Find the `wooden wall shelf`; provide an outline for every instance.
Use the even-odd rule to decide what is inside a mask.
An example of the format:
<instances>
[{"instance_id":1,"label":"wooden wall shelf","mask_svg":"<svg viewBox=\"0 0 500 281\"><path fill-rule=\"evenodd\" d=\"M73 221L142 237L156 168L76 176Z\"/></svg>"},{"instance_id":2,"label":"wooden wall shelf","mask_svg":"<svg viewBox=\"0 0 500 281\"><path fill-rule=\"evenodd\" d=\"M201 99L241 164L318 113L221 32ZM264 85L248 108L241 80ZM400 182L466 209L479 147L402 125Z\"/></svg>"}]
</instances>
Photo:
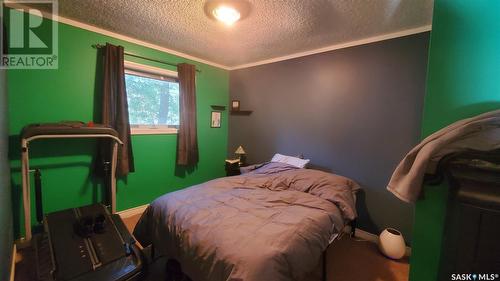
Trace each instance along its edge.
<instances>
[{"instance_id":1,"label":"wooden wall shelf","mask_svg":"<svg viewBox=\"0 0 500 281\"><path fill-rule=\"evenodd\" d=\"M224 111L226 108L226 106L220 105L211 105L211 108L215 110L219 110Z\"/></svg>"},{"instance_id":2,"label":"wooden wall shelf","mask_svg":"<svg viewBox=\"0 0 500 281\"><path fill-rule=\"evenodd\" d=\"M232 115L249 115L254 111L246 110L241 110L235 111L231 110L230 113Z\"/></svg>"}]
</instances>

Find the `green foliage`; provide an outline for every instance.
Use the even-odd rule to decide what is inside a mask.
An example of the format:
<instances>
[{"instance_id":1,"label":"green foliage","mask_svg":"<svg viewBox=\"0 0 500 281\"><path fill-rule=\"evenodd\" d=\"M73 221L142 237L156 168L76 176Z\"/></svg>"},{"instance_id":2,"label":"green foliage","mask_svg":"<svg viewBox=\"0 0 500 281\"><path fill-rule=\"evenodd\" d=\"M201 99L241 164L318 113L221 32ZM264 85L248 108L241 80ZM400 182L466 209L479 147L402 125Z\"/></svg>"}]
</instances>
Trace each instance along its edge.
<instances>
[{"instance_id":1,"label":"green foliage","mask_svg":"<svg viewBox=\"0 0 500 281\"><path fill-rule=\"evenodd\" d=\"M137 125L179 125L179 85L175 82L165 81L129 74L125 74L129 112L130 124Z\"/></svg>"}]
</instances>

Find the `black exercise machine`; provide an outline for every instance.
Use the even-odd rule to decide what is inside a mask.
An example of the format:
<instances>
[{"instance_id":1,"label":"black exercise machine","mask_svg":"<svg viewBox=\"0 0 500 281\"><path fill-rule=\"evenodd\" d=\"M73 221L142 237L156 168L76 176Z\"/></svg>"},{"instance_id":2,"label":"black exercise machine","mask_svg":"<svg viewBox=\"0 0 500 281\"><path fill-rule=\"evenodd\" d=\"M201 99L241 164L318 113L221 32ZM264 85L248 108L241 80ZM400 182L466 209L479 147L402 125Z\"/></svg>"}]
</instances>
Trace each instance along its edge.
<instances>
[{"instance_id":1,"label":"black exercise machine","mask_svg":"<svg viewBox=\"0 0 500 281\"><path fill-rule=\"evenodd\" d=\"M81 122L66 122L64 123L40 124L31 125L24 128L21 135L22 149L22 156L23 198L25 222L25 233L24 244L34 244L37 260L37 274L39 280L56 281L64 280L79 281L124 281L136 280L140 277L144 266L142 253L139 248L135 245L135 241L116 212L116 179L115 175L118 145L122 144L115 129L101 125L86 125ZM111 140L111 160L103 165L105 171L104 176L105 186L108 190L106 205L96 204L59 211L43 215L42 196L42 175L39 169L34 169L35 179L36 217L38 222L43 224L44 232L32 236L31 229L29 149L30 142L39 139L53 139L55 138L99 138Z\"/></svg>"}]
</instances>

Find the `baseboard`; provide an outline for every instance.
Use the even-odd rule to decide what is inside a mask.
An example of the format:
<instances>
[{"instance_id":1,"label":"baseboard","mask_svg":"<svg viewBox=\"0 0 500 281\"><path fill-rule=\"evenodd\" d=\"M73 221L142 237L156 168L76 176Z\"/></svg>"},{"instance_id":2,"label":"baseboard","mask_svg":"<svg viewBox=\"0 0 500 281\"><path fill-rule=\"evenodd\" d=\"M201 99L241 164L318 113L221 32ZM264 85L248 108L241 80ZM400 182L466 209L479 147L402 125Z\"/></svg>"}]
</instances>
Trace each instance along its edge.
<instances>
[{"instance_id":1,"label":"baseboard","mask_svg":"<svg viewBox=\"0 0 500 281\"><path fill-rule=\"evenodd\" d=\"M117 212L118 215L122 218L126 218L140 214L142 214L146 209L149 205L150 204L145 204L147 205L144 205L136 207L121 211Z\"/></svg>"},{"instance_id":2,"label":"baseboard","mask_svg":"<svg viewBox=\"0 0 500 281\"><path fill-rule=\"evenodd\" d=\"M16 261L17 251L16 244L13 244L13 248L11 260L10 278L9 280L12 281L16 280L15 279L15 269Z\"/></svg>"},{"instance_id":3,"label":"baseboard","mask_svg":"<svg viewBox=\"0 0 500 281\"><path fill-rule=\"evenodd\" d=\"M378 243L378 239L379 239L378 235L356 228L355 231L355 238L356 238L364 240L375 243ZM405 256L411 256L411 247L407 246L406 245L406 249ZM350 233L350 228L346 228L345 231L346 233Z\"/></svg>"}]
</instances>

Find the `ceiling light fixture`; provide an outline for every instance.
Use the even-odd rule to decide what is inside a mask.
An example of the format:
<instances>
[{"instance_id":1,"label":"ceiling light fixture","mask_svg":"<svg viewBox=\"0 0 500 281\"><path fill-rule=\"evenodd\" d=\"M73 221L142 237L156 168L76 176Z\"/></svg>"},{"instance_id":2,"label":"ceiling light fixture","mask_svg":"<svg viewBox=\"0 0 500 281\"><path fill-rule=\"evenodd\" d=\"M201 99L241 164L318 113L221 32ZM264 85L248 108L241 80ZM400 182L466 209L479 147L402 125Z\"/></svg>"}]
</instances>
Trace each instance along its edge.
<instances>
[{"instance_id":1,"label":"ceiling light fixture","mask_svg":"<svg viewBox=\"0 0 500 281\"><path fill-rule=\"evenodd\" d=\"M224 5L223 5L216 7L212 12L213 16L218 20L222 22L227 25L232 25L237 21L240 19L241 15L239 11L232 7Z\"/></svg>"}]
</instances>

